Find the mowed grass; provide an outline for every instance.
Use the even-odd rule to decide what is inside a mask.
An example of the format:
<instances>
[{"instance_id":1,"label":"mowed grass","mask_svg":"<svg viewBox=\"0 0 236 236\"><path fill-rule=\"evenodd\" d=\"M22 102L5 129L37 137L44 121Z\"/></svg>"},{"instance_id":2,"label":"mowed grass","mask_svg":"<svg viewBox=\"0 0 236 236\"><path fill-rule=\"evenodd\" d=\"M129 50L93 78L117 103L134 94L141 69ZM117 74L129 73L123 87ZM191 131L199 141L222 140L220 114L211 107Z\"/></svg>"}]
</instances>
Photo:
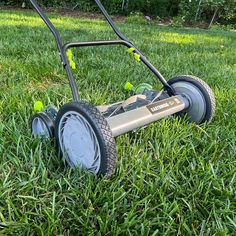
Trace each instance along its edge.
<instances>
[{"instance_id":1,"label":"mowed grass","mask_svg":"<svg viewBox=\"0 0 236 236\"><path fill-rule=\"evenodd\" d=\"M39 17L35 13L3 10L0 13L0 171L0 234L13 235L236 235L236 70L236 36L235 32L194 29L177 29L166 27L160 27L155 24L137 24L131 19L118 24L121 29L144 53L162 73L168 79L175 75L190 74L200 77L209 84L215 93L217 106L215 118L211 124L203 125L188 124L186 120L170 118L153 124L135 133L130 133L117 138L118 159L116 172L111 179L93 176L81 170L70 170L57 156L54 146L46 142L42 145L32 139L30 127L30 120L33 113L33 105L36 100L42 100L45 104L54 103L59 107L63 104L71 101L71 95L66 76L61 65L53 38ZM151 83L156 88L160 87L153 75L126 52L126 48L113 46L74 50L77 66L75 74L81 97L95 104L103 104L123 99L127 96L123 89L124 82L129 81L136 85L141 82ZM64 41L108 39L116 38L105 22L101 20L84 19L64 17L52 14L51 18L60 32Z\"/></svg>"}]
</instances>

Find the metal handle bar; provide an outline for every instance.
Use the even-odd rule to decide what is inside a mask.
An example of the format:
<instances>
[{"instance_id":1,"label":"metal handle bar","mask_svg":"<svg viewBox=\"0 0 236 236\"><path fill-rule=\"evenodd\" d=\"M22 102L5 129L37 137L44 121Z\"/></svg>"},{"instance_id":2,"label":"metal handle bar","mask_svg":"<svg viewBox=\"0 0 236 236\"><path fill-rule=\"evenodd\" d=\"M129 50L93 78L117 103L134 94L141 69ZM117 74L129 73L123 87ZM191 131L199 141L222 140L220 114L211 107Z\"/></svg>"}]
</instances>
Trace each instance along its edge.
<instances>
[{"instance_id":1,"label":"metal handle bar","mask_svg":"<svg viewBox=\"0 0 236 236\"><path fill-rule=\"evenodd\" d=\"M62 43L61 39L55 27L44 13L40 7L35 0L30 0L31 3L40 16L48 27L52 33L54 37L57 44L57 46L59 50L62 63L65 69L68 76L69 81L72 93L73 99L75 101L79 101L79 97L78 90L76 83L73 77L73 73L72 72L67 58Z\"/></svg>"},{"instance_id":2,"label":"metal handle bar","mask_svg":"<svg viewBox=\"0 0 236 236\"><path fill-rule=\"evenodd\" d=\"M30 0L31 3L42 19L48 27L52 33L55 38L56 42L58 46L58 50L59 48L60 52L63 47L62 48L62 43L59 35L56 29L49 19L48 18L44 13L38 4L35 0Z\"/></svg>"},{"instance_id":3,"label":"metal handle bar","mask_svg":"<svg viewBox=\"0 0 236 236\"><path fill-rule=\"evenodd\" d=\"M63 45L60 37L56 29L37 3L36 0L30 0L33 6L45 23L52 33L56 41L58 48L60 52L60 56L64 67L65 67L69 80L74 100L77 101L79 100L78 89L71 70L68 60L66 56L66 51L69 47L90 46L106 45L115 44L122 44L128 47L132 47L136 50L134 51L139 54L141 60L157 77L166 89L169 95L174 95L174 92L172 88L158 70L152 65L135 45L129 41L127 37L123 35L120 31L116 26L114 22L109 15L104 7L99 0L95 0L96 3L106 19L116 34L121 40L106 41L102 41L101 40L99 44L98 41L92 42L82 42L68 43Z\"/></svg>"},{"instance_id":4,"label":"metal handle bar","mask_svg":"<svg viewBox=\"0 0 236 236\"><path fill-rule=\"evenodd\" d=\"M100 1L101 0L95 0L96 3L106 19L112 28L119 38L126 42L123 43L123 44L130 47L133 47L135 50L140 56L140 58L145 65L154 73L166 89L169 95L175 95L175 93L171 86L170 86L160 72L150 63L142 53L133 43L129 41L127 37L123 35L120 31L116 26L114 22L111 18L104 7Z\"/></svg>"},{"instance_id":5,"label":"metal handle bar","mask_svg":"<svg viewBox=\"0 0 236 236\"><path fill-rule=\"evenodd\" d=\"M131 43L132 44L125 35L120 32L120 31L116 26L114 22L111 18L109 14L107 12L103 5L101 4L100 0L95 0L96 3L106 19L112 28L119 38L125 41L127 41Z\"/></svg>"},{"instance_id":6,"label":"metal handle bar","mask_svg":"<svg viewBox=\"0 0 236 236\"><path fill-rule=\"evenodd\" d=\"M125 40L110 40L106 41L100 41L82 42L71 42L63 45L65 51L70 48L77 47L103 46L112 45L123 45L129 48L134 47L136 52L140 55L140 58L143 63L156 75L163 84L167 90L167 91L169 94L170 95L174 95L174 94L171 87L170 87L161 74L146 58L138 49L136 49L133 44ZM166 86L165 84L166 82Z\"/></svg>"}]
</instances>

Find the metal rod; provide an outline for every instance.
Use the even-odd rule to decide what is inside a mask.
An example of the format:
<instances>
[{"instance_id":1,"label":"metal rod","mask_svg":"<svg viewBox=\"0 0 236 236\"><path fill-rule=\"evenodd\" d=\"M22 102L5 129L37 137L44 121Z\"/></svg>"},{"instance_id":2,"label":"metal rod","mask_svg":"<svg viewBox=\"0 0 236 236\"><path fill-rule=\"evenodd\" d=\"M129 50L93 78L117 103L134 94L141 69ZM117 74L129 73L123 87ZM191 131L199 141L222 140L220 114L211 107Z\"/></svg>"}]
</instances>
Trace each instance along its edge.
<instances>
[{"instance_id":1,"label":"metal rod","mask_svg":"<svg viewBox=\"0 0 236 236\"><path fill-rule=\"evenodd\" d=\"M125 35L120 32L120 30L119 30L110 16L100 1L101 0L95 0L96 3L104 16L112 28L119 38L126 41L131 43Z\"/></svg>"},{"instance_id":2,"label":"metal rod","mask_svg":"<svg viewBox=\"0 0 236 236\"><path fill-rule=\"evenodd\" d=\"M114 22L107 12L103 5L101 4L100 0L95 0L95 1L105 17L108 22L114 31L118 36L122 40L104 41L84 42L80 42L68 43L63 46L59 34L54 26L44 13L40 7L35 0L30 0L35 9L48 27L52 33L56 41L59 50L62 63L66 71L69 81L74 101L78 101L79 99L78 89L66 55L66 50L71 47L93 46L108 45L121 44L126 46L130 48L132 47L135 49L135 53L138 53L142 62L154 73L163 85L166 90L170 96L175 94L172 88L158 70L152 65L135 45L129 41L127 37L123 35L120 31L116 26Z\"/></svg>"},{"instance_id":3,"label":"metal rod","mask_svg":"<svg viewBox=\"0 0 236 236\"><path fill-rule=\"evenodd\" d=\"M72 72L70 66L68 62L65 66L65 69L67 73L70 85L70 86L72 93L73 99L76 103L77 102L81 99L80 98L78 91L78 88L76 83Z\"/></svg>"},{"instance_id":4,"label":"metal rod","mask_svg":"<svg viewBox=\"0 0 236 236\"><path fill-rule=\"evenodd\" d=\"M113 45L117 45L121 44L122 45L126 45L127 47L127 42L123 40L109 40L107 41L101 40L97 41L81 42L70 42L66 44L64 44L63 48L65 49L63 50L68 50L70 48L77 47L98 46Z\"/></svg>"},{"instance_id":5,"label":"metal rod","mask_svg":"<svg viewBox=\"0 0 236 236\"><path fill-rule=\"evenodd\" d=\"M107 41L99 40L101 41L82 42L74 42L68 43L63 46L64 48L64 50L66 50L73 47L77 47L94 46L116 45L124 45L129 48L134 47L133 44L125 40L111 40ZM174 92L172 88L167 82L161 74L146 58L139 50L135 48L135 52L139 54L140 56L141 61L158 77L161 82L166 89L169 95L174 95Z\"/></svg>"},{"instance_id":6,"label":"metal rod","mask_svg":"<svg viewBox=\"0 0 236 236\"><path fill-rule=\"evenodd\" d=\"M52 33L55 38L59 51L63 54L62 47L62 43L59 35L56 29L49 19L48 18L44 13L40 7L35 0L30 0L31 3L40 16Z\"/></svg>"},{"instance_id":7,"label":"metal rod","mask_svg":"<svg viewBox=\"0 0 236 236\"><path fill-rule=\"evenodd\" d=\"M61 39L55 27L44 13L40 7L35 0L30 0L31 3L40 16L52 33L54 37L57 44L58 49L60 53L61 60L64 67L68 76L69 83L71 88L73 99L75 101L79 101L79 97L78 90L76 83L74 79L73 74L69 65L69 64L68 60L66 56L66 52L63 47Z\"/></svg>"},{"instance_id":8,"label":"metal rod","mask_svg":"<svg viewBox=\"0 0 236 236\"><path fill-rule=\"evenodd\" d=\"M129 43L129 47L131 47L135 48L135 50L140 56L142 61L157 77L166 89L169 95L175 95L175 92L162 75L146 58L142 53L133 43L129 41L129 39L125 36L121 32L117 27L115 23L110 16L100 1L101 0L95 0L96 3L106 19L114 31L118 36L121 39ZM88 44L87 46L89 46Z\"/></svg>"}]
</instances>

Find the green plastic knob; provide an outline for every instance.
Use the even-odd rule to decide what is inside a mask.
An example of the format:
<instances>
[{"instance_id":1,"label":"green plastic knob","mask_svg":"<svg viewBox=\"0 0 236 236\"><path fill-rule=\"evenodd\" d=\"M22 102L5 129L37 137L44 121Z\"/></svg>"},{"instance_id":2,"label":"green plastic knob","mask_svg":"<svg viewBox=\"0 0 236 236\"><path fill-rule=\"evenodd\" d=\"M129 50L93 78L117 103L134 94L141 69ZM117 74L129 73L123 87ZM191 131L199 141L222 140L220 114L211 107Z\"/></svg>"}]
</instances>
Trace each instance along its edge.
<instances>
[{"instance_id":1,"label":"green plastic knob","mask_svg":"<svg viewBox=\"0 0 236 236\"><path fill-rule=\"evenodd\" d=\"M36 101L34 104L34 111L38 112L42 112L42 111L44 108L43 102L41 101Z\"/></svg>"},{"instance_id":2,"label":"green plastic knob","mask_svg":"<svg viewBox=\"0 0 236 236\"><path fill-rule=\"evenodd\" d=\"M134 87L133 84L129 83L131 82L126 82L125 86L124 87L125 90L127 91L131 91L133 88Z\"/></svg>"}]
</instances>

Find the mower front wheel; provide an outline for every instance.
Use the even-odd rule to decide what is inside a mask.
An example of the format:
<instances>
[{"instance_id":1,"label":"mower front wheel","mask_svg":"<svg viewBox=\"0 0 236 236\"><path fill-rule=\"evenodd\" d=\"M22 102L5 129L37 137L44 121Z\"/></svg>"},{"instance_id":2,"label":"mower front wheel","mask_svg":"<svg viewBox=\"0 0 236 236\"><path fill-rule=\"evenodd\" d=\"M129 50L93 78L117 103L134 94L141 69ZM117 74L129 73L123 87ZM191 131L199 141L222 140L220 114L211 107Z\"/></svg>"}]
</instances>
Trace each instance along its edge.
<instances>
[{"instance_id":1,"label":"mower front wheel","mask_svg":"<svg viewBox=\"0 0 236 236\"><path fill-rule=\"evenodd\" d=\"M72 169L80 166L96 174L103 174L109 176L111 176L115 170L116 158L117 157L115 141L109 126L106 120L96 107L85 101L80 101L67 104L64 105L58 112L55 123L55 134L60 153Z\"/></svg>"}]
</instances>

